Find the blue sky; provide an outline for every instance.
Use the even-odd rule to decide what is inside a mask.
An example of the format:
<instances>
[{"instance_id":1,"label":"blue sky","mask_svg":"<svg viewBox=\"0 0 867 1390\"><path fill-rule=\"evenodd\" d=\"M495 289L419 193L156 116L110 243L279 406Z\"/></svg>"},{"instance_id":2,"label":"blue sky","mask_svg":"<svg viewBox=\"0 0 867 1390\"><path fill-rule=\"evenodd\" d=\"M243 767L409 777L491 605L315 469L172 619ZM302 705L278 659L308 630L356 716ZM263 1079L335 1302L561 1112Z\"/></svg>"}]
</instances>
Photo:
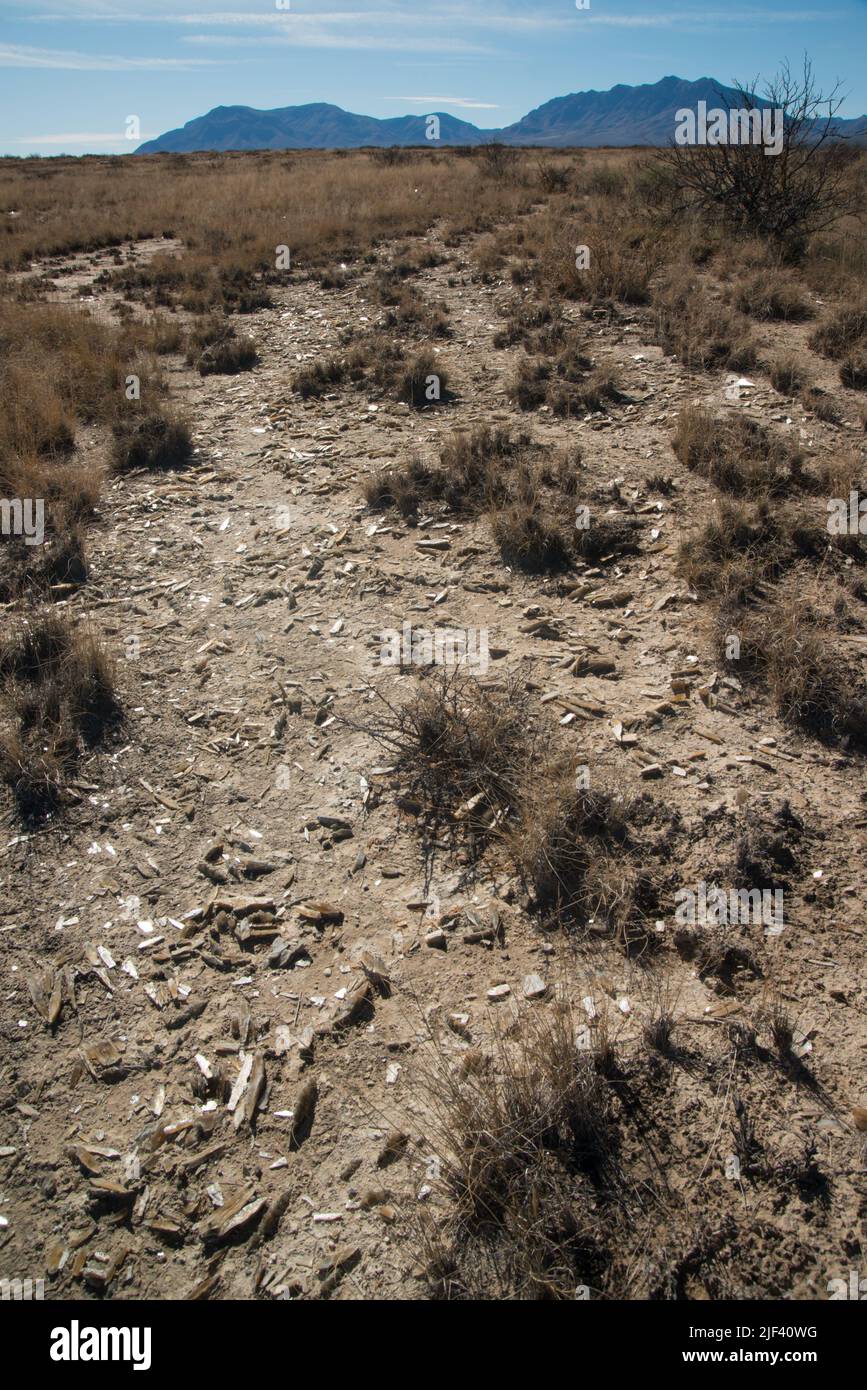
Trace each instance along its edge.
<instances>
[{"instance_id":1,"label":"blue sky","mask_svg":"<svg viewBox=\"0 0 867 1390\"><path fill-rule=\"evenodd\" d=\"M784 56L795 62L808 50L823 87L841 80L847 96L841 115L867 114L867 0L829 0L811 5L786 0L591 0L586 10L568 0L172 0L4 0L0 26L0 152L9 154L126 153L136 144L125 137L127 117L138 116L142 141L182 124L217 105L243 104L264 108L323 101L379 117L444 110L483 127L505 126L555 95L616 84L653 82L666 75L748 81L758 73L770 75Z\"/></svg>"}]
</instances>

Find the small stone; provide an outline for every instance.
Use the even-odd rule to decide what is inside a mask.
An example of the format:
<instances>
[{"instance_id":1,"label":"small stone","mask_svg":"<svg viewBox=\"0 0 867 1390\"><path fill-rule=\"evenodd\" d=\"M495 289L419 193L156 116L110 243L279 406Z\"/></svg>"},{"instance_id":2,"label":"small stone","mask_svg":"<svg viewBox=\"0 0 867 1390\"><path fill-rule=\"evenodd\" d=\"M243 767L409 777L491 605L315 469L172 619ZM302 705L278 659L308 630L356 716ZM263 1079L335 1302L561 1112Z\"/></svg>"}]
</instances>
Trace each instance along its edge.
<instances>
[{"instance_id":1,"label":"small stone","mask_svg":"<svg viewBox=\"0 0 867 1390\"><path fill-rule=\"evenodd\" d=\"M523 991L524 997L530 1000L541 998L545 996L548 989L547 985L538 974L531 973L526 976L523 982Z\"/></svg>"},{"instance_id":2,"label":"small stone","mask_svg":"<svg viewBox=\"0 0 867 1390\"><path fill-rule=\"evenodd\" d=\"M506 998L511 992L511 987L507 984L502 984L493 987L487 991L487 997L492 1002L497 1002Z\"/></svg>"}]
</instances>

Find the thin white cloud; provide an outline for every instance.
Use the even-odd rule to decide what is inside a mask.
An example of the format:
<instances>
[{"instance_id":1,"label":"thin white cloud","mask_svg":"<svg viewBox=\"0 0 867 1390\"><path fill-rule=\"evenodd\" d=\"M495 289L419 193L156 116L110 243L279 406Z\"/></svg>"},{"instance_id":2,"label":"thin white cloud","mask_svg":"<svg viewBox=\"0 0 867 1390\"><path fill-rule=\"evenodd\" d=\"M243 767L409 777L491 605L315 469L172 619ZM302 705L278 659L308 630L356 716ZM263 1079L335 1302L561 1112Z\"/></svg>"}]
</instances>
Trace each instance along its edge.
<instances>
[{"instance_id":1,"label":"thin white cloud","mask_svg":"<svg viewBox=\"0 0 867 1390\"><path fill-rule=\"evenodd\" d=\"M827 22L834 17L827 11L784 11L750 10L741 12L696 10L663 13L610 15L587 12L582 12L579 18L584 25L595 27L631 28L673 28L714 27L737 24L744 26L766 24Z\"/></svg>"},{"instance_id":2,"label":"thin white cloud","mask_svg":"<svg viewBox=\"0 0 867 1390\"><path fill-rule=\"evenodd\" d=\"M310 28L297 30L281 35L269 34L265 40L262 36L252 36L200 34L185 36L183 41L193 45L235 49L244 46L270 50L277 46L319 49L429 53L471 54L492 57L496 51L483 45L470 43L455 38L395 33L330 33Z\"/></svg>"},{"instance_id":3,"label":"thin white cloud","mask_svg":"<svg viewBox=\"0 0 867 1390\"><path fill-rule=\"evenodd\" d=\"M55 146L90 145L99 144L133 148L142 141L157 138L157 135L143 134L130 141L122 134L115 132L74 132L57 135L45 135L21 137L16 138L13 143L29 147L42 146Z\"/></svg>"},{"instance_id":4,"label":"thin white cloud","mask_svg":"<svg viewBox=\"0 0 867 1390\"><path fill-rule=\"evenodd\" d=\"M167 58L147 57L141 58L118 55L97 55L68 50L50 49L20 45L0 44L0 68L18 68L87 71L160 70L179 70L199 66L212 65L212 60L189 58Z\"/></svg>"},{"instance_id":5,"label":"thin white cloud","mask_svg":"<svg viewBox=\"0 0 867 1390\"><path fill-rule=\"evenodd\" d=\"M439 96L400 96L398 97L385 97L384 100L391 102L427 106L431 108L438 106L453 106L465 109L499 109L499 105L495 103L488 103L468 98Z\"/></svg>"},{"instance_id":6,"label":"thin white cloud","mask_svg":"<svg viewBox=\"0 0 867 1390\"><path fill-rule=\"evenodd\" d=\"M14 6L29 11L27 18L34 21L100 21L123 23L155 23L194 26L225 26L270 27L288 22L330 25L345 23L358 25L387 22L422 22L427 19L480 28L523 30L555 30L574 27L576 23L601 27L666 28L676 25L759 24L782 24L824 22L844 18L845 12L817 8L776 10L755 6L736 11L703 9L702 5L654 14L644 10L623 14L604 13L594 2L590 10L572 11L571 0L558 0L544 13L540 7L530 14L523 6L512 13L494 0L495 8L488 8L484 0L473 0L473 4L439 0L426 16L402 0L376 8L360 5L316 13L294 8L306 0L288 0L288 9L278 9L274 0L250 0L250 9L242 9L236 0L231 8L222 9L212 3L173 14L174 0L152 0L146 9L133 10L120 0L54 0L53 12L33 13L32 0L10 0Z\"/></svg>"}]
</instances>

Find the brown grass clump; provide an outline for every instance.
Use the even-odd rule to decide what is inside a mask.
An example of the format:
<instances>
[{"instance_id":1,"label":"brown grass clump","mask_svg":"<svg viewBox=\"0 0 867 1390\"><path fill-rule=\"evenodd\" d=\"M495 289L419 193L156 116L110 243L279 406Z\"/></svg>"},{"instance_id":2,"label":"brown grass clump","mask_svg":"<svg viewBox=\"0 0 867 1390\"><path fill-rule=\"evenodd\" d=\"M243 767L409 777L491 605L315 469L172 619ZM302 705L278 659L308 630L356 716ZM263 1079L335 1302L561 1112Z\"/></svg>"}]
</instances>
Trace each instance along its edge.
<instances>
[{"instance_id":1,"label":"brown grass clump","mask_svg":"<svg viewBox=\"0 0 867 1390\"><path fill-rule=\"evenodd\" d=\"M820 420L827 423L836 424L840 423L840 415L838 407L828 393L816 386L806 386L801 393L801 401L805 409L814 415Z\"/></svg>"},{"instance_id":2,"label":"brown grass clump","mask_svg":"<svg viewBox=\"0 0 867 1390\"><path fill-rule=\"evenodd\" d=\"M124 330L97 323L82 311L39 304L23 305L0 300L0 458L9 454L66 457L74 451L78 422L107 424L123 409L128 376L137 376L142 396L159 394L163 386L153 364L142 355L134 334L128 337Z\"/></svg>"},{"instance_id":3,"label":"brown grass clump","mask_svg":"<svg viewBox=\"0 0 867 1390\"><path fill-rule=\"evenodd\" d=\"M41 545L29 544L21 537L0 535L0 601L5 602L32 590L44 597L52 587L81 584L88 578L84 544L84 523L92 517L100 496L102 476L98 465L55 458L14 456L0 462L0 496L4 499L28 499L34 505L41 500L44 508L44 541Z\"/></svg>"},{"instance_id":4,"label":"brown grass clump","mask_svg":"<svg viewBox=\"0 0 867 1390\"><path fill-rule=\"evenodd\" d=\"M840 365L839 374L841 384L850 389L863 391L867 389L867 350L863 350L846 358Z\"/></svg>"},{"instance_id":5,"label":"brown grass clump","mask_svg":"<svg viewBox=\"0 0 867 1390\"><path fill-rule=\"evenodd\" d=\"M732 301L739 311L762 321L801 322L812 317L813 310L801 287L793 277L782 272L766 269L744 279L732 293Z\"/></svg>"},{"instance_id":6,"label":"brown grass clump","mask_svg":"<svg viewBox=\"0 0 867 1390\"><path fill-rule=\"evenodd\" d=\"M797 396L808 384L806 373L801 365L794 359L790 357L774 360L768 367L768 373L772 386L782 395L793 398Z\"/></svg>"},{"instance_id":7,"label":"brown grass clump","mask_svg":"<svg viewBox=\"0 0 867 1390\"><path fill-rule=\"evenodd\" d=\"M520 359L509 393L521 410L530 410L546 404L556 416L566 417L603 410L608 403L619 399L620 393L616 377L606 369L596 368L592 359L581 351L573 337L554 362L526 357Z\"/></svg>"},{"instance_id":8,"label":"brown grass clump","mask_svg":"<svg viewBox=\"0 0 867 1390\"><path fill-rule=\"evenodd\" d=\"M121 720L111 661L95 636L82 627L73 627L68 618L50 611L22 621L0 645L0 776L11 792L23 821L35 824L57 810L83 748L95 747Z\"/></svg>"},{"instance_id":9,"label":"brown grass clump","mask_svg":"<svg viewBox=\"0 0 867 1390\"><path fill-rule=\"evenodd\" d=\"M125 472L138 468L157 470L183 468L191 460L193 449L191 436L187 424L179 418L167 415L162 411L153 411L143 414L131 412L114 423L111 462L114 472Z\"/></svg>"},{"instance_id":10,"label":"brown grass clump","mask_svg":"<svg viewBox=\"0 0 867 1390\"><path fill-rule=\"evenodd\" d=\"M575 1299L578 1286L599 1289L612 1260L605 1214L610 1201L617 1207L627 1199L622 1187L615 1201L618 1178L615 1108L606 1070L611 1053L599 1028L592 1036L565 1005L527 1015L513 1038L497 1036L492 1056L478 1054L478 1064L454 1067L440 1043L422 1077L422 1090L432 1110L434 1141L441 1163L441 1183L451 1203L447 1224L441 1230L426 1222L421 1230L428 1278L439 1296L449 1298Z\"/></svg>"},{"instance_id":11,"label":"brown grass clump","mask_svg":"<svg viewBox=\"0 0 867 1390\"><path fill-rule=\"evenodd\" d=\"M448 373L432 352L421 352L411 361L400 374L397 383L397 399L416 409L423 409L431 405L437 405L447 400Z\"/></svg>"},{"instance_id":12,"label":"brown grass clump","mask_svg":"<svg viewBox=\"0 0 867 1390\"><path fill-rule=\"evenodd\" d=\"M845 308L821 325L810 338L809 344L812 349L832 359L839 360L846 358L852 351L862 346L867 338L867 308Z\"/></svg>"},{"instance_id":13,"label":"brown grass clump","mask_svg":"<svg viewBox=\"0 0 867 1390\"><path fill-rule=\"evenodd\" d=\"M736 614L723 610L717 618L717 632L721 635L734 633L740 638L740 655L731 668L758 675L766 681L778 713L784 721L829 741L849 738L862 745L867 739L867 687L850 671L831 638L827 636L813 610L796 598L783 598L772 603L755 606Z\"/></svg>"},{"instance_id":14,"label":"brown grass clump","mask_svg":"<svg viewBox=\"0 0 867 1390\"><path fill-rule=\"evenodd\" d=\"M438 499L442 496L442 481L428 464L417 458L413 458L405 466L383 469L367 481L364 486L365 501L372 510L383 511L396 508L404 519L415 522L423 501Z\"/></svg>"},{"instance_id":15,"label":"brown grass clump","mask_svg":"<svg viewBox=\"0 0 867 1390\"><path fill-rule=\"evenodd\" d=\"M673 441L674 452L684 466L706 478L711 483L736 496L780 495L799 482L803 458L788 442L749 417L739 414L717 417L701 407L688 407L680 413Z\"/></svg>"},{"instance_id":16,"label":"brown grass clump","mask_svg":"<svg viewBox=\"0 0 867 1390\"><path fill-rule=\"evenodd\" d=\"M506 564L533 573L551 572L569 567L572 562L570 534L561 523L542 512L529 501L517 502L494 514L491 523L493 536Z\"/></svg>"},{"instance_id":17,"label":"brown grass clump","mask_svg":"<svg viewBox=\"0 0 867 1390\"><path fill-rule=\"evenodd\" d=\"M547 458L528 436L499 428L479 427L471 433L457 431L446 440L436 466L414 456L404 466L380 471L367 482L364 490L366 502L374 511L395 508L413 525L421 509L438 503L452 511L472 515L489 512L494 539L506 563L531 572L553 572L570 566L577 554L586 559L638 550L633 526L611 519L601 519L579 534L571 524L582 461L577 449Z\"/></svg>"},{"instance_id":18,"label":"brown grass clump","mask_svg":"<svg viewBox=\"0 0 867 1390\"><path fill-rule=\"evenodd\" d=\"M367 504L378 511L394 505L407 518L415 517L423 503L441 502L453 511L475 513L505 502L514 487L523 494L532 489L529 466L532 443L526 435L513 435L506 429L481 426L471 432L457 431L448 436L440 452L439 464L435 467L415 458L402 467L384 470L374 476L364 487Z\"/></svg>"},{"instance_id":19,"label":"brown grass clump","mask_svg":"<svg viewBox=\"0 0 867 1390\"><path fill-rule=\"evenodd\" d=\"M526 224L523 250L538 286L563 298L600 303L646 304L650 297L650 279L659 261L655 235L649 223L626 217L608 204L615 183L623 184L624 176L620 171L610 171L610 177L598 169L590 178L593 203L580 211L580 235L576 230L576 216L554 205L538 214ZM587 247L590 257L578 253L578 243Z\"/></svg>"},{"instance_id":20,"label":"brown grass clump","mask_svg":"<svg viewBox=\"0 0 867 1390\"><path fill-rule=\"evenodd\" d=\"M240 338L231 324L217 317L203 321L191 334L187 357L189 364L195 366L201 375L222 374L231 375L251 369L257 365L259 358L255 343L249 338Z\"/></svg>"},{"instance_id":21,"label":"brown grass clump","mask_svg":"<svg viewBox=\"0 0 867 1390\"><path fill-rule=\"evenodd\" d=\"M510 835L510 851L543 921L550 925L600 931L612 935L622 946L644 948L648 945L647 915L655 906L656 894L648 871L637 864L629 826L631 807L605 789L577 789L570 779L551 775L541 779L523 800L520 820Z\"/></svg>"},{"instance_id":22,"label":"brown grass clump","mask_svg":"<svg viewBox=\"0 0 867 1390\"><path fill-rule=\"evenodd\" d=\"M404 348L385 332L373 332L352 343L342 355L334 354L302 368L293 379L292 389L304 399L316 398L345 385L369 392L390 393L416 410L447 402L450 398L448 390L449 372L432 350L420 350L408 361Z\"/></svg>"},{"instance_id":23,"label":"brown grass clump","mask_svg":"<svg viewBox=\"0 0 867 1390\"><path fill-rule=\"evenodd\" d=\"M365 486L365 500L374 511L394 507L413 523L422 507L439 503L454 512L474 515L489 512L493 536L507 564L532 572L552 572L568 567L586 543L586 533L578 540L568 525L574 509L572 499L577 487L580 455L574 453L545 460L532 440L521 434L514 436L506 429L481 427L469 434L459 431L448 437L436 466L415 457L402 467L379 471ZM615 527L603 526L593 541L615 542L613 549L623 549L624 538Z\"/></svg>"},{"instance_id":24,"label":"brown grass clump","mask_svg":"<svg viewBox=\"0 0 867 1390\"><path fill-rule=\"evenodd\" d=\"M756 364L756 353L747 319L736 311L727 309L710 297L696 280L678 273L666 278L654 294L654 305L656 317L656 340L666 352L676 357L690 370L722 368L739 371L748 370Z\"/></svg>"},{"instance_id":25,"label":"brown grass clump","mask_svg":"<svg viewBox=\"0 0 867 1390\"><path fill-rule=\"evenodd\" d=\"M702 596L717 595L729 603L742 604L762 591L763 584L777 574L785 551L785 539L780 525L765 503L753 508L723 499L717 503L710 519L698 533L681 541L678 557L678 569L692 589Z\"/></svg>"},{"instance_id":26,"label":"brown grass clump","mask_svg":"<svg viewBox=\"0 0 867 1390\"><path fill-rule=\"evenodd\" d=\"M369 296L375 302L385 307L384 327L390 330L423 332L428 338L442 338L452 336L445 305L431 305L417 286L409 287L405 280L428 266L437 264L438 258L432 253L425 255L417 254L400 256L385 268L377 271L369 287Z\"/></svg>"},{"instance_id":27,"label":"brown grass clump","mask_svg":"<svg viewBox=\"0 0 867 1390\"><path fill-rule=\"evenodd\" d=\"M154 313L143 323L137 323L131 332L144 349L159 356L166 356L179 353L184 349L185 337L183 326L178 320L167 315Z\"/></svg>"},{"instance_id":28,"label":"brown grass clump","mask_svg":"<svg viewBox=\"0 0 867 1390\"><path fill-rule=\"evenodd\" d=\"M347 366L345 361L335 356L320 359L309 366L301 369L295 376L292 382L292 387L304 400L320 397L343 383L347 376Z\"/></svg>"},{"instance_id":29,"label":"brown grass clump","mask_svg":"<svg viewBox=\"0 0 867 1390\"><path fill-rule=\"evenodd\" d=\"M527 295L511 301L503 310L506 321L505 327L494 336L494 348L503 349L520 344L529 353L555 353L562 348L567 337L568 329L559 301L548 295L538 301Z\"/></svg>"}]
</instances>

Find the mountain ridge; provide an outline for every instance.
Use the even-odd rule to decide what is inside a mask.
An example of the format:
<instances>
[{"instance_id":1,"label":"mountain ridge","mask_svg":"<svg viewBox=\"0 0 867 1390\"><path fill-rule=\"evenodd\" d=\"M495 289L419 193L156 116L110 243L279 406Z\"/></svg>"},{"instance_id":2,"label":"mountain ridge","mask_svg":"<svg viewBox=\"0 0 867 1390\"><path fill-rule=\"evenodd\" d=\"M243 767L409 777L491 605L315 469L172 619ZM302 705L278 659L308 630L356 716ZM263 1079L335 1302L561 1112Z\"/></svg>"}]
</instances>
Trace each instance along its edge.
<instances>
[{"instance_id":1,"label":"mountain ridge","mask_svg":"<svg viewBox=\"0 0 867 1390\"><path fill-rule=\"evenodd\" d=\"M706 101L711 105L740 105L737 91L708 77L690 80L671 75L652 83L638 85L618 84L605 91L590 90L550 99L511 125L497 129L483 129L444 112L381 118L350 112L334 104L322 102L261 110L247 106L220 106L138 147L135 153L286 149L383 148L418 145L473 146L495 141L516 146L571 147L616 147L670 144L674 131L676 110ZM867 117L835 119L836 133L861 142L867 140ZM434 114L440 122L440 140L432 142L427 138L428 120Z\"/></svg>"}]
</instances>

